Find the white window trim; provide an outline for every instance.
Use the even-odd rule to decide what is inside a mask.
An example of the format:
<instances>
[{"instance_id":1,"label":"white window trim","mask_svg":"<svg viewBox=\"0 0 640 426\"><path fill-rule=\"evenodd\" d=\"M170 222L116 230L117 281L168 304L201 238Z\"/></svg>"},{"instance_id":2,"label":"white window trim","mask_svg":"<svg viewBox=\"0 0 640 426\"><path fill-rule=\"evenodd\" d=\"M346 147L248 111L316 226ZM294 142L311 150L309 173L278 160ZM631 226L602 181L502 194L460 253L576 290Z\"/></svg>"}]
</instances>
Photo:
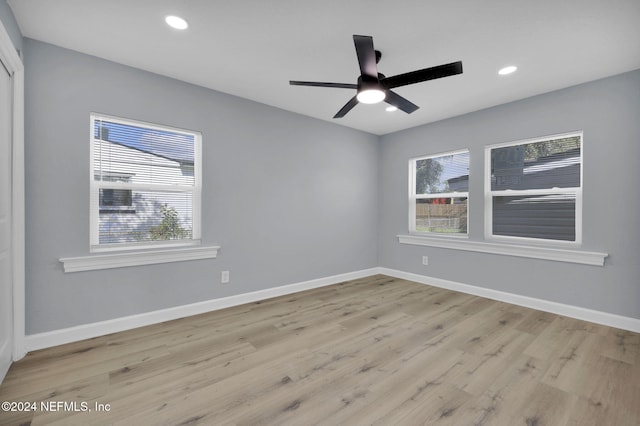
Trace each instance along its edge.
<instances>
[{"instance_id":1,"label":"white window trim","mask_svg":"<svg viewBox=\"0 0 640 426\"><path fill-rule=\"evenodd\" d=\"M604 266L605 258L608 257L608 253L546 247L542 246L506 244L494 242L474 241L463 239L457 239L429 237L425 237L421 235L397 235L400 244L405 244L484 253L546 260L597 266Z\"/></svg>"},{"instance_id":2,"label":"white window trim","mask_svg":"<svg viewBox=\"0 0 640 426\"><path fill-rule=\"evenodd\" d=\"M484 183L484 230L485 240L490 242L525 245L531 245L538 249L538 245L547 245L553 247L560 247L576 248L581 246L582 242L582 190L584 165L583 161L584 153L584 141L583 130L570 132L495 144L485 146ZM520 145L544 141L552 139L559 139L573 136L580 136L580 188L561 188L526 190L509 190L491 191L491 150L497 148ZM575 224L575 241L569 241L511 236L493 235L493 196L543 195L551 194L560 194L575 195L576 199Z\"/></svg>"},{"instance_id":3,"label":"white window trim","mask_svg":"<svg viewBox=\"0 0 640 426\"><path fill-rule=\"evenodd\" d=\"M89 208L90 220L90 252L95 253L115 251L148 250L164 247L168 249L186 246L199 246L201 242L201 200L202 178L202 136L200 132L165 125L161 125L138 120L123 118L95 112L90 112L90 204ZM192 238L188 240L183 240L156 242L109 244L99 244L99 236L98 232L99 222L99 210L91 207L98 205L98 201L100 185L94 178L94 126L96 118L127 125L143 126L153 130L168 131L194 136L194 186L150 184L135 184L135 190L156 190L182 192L187 189L193 193L192 201L193 205L192 218ZM129 184L110 181L109 186L123 187L129 189L133 187Z\"/></svg>"},{"instance_id":4,"label":"white window trim","mask_svg":"<svg viewBox=\"0 0 640 426\"><path fill-rule=\"evenodd\" d=\"M470 208L469 201L469 192L457 192L430 194L416 194L416 182L415 178L416 170L416 163L420 160L458 154L469 153L469 149L461 149L459 150L451 151L411 158L409 161L408 185L409 191L408 196L409 202L409 206L408 210L409 216L408 220L409 224L408 229L409 233L427 237L435 236L435 237L464 239L468 239L469 227ZM467 198L467 232L464 234L451 234L427 232L420 232L416 230L416 200L421 199L432 199L435 198Z\"/></svg>"},{"instance_id":5,"label":"white window trim","mask_svg":"<svg viewBox=\"0 0 640 426\"><path fill-rule=\"evenodd\" d=\"M202 246L198 247L190 247L156 250L148 250L144 251L140 250L107 254L100 254L77 257L60 258L59 260L63 265L65 273L106 269L174 262L217 258L216 257L221 246Z\"/></svg>"}]
</instances>

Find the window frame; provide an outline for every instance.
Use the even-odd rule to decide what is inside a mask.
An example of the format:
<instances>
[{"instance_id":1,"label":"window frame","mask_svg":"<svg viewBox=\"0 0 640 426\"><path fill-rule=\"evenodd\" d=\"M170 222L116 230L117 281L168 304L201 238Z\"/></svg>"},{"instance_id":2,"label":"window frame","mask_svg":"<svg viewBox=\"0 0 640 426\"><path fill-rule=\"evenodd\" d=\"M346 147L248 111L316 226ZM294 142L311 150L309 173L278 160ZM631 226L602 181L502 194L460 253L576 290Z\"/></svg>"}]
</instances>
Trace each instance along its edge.
<instances>
[{"instance_id":1,"label":"window frame","mask_svg":"<svg viewBox=\"0 0 640 426\"><path fill-rule=\"evenodd\" d=\"M579 247L582 243L583 184L584 166L584 136L582 130L568 132L494 144L485 146L484 183L484 202L485 208L484 233L486 241L528 245L532 246L539 245L563 247ZM580 138L580 187L534 189L524 190L491 190L491 153L492 149L522 145L577 136ZM527 196L529 195L575 195L575 240L571 241L517 236L493 235L493 197Z\"/></svg>"},{"instance_id":2,"label":"window frame","mask_svg":"<svg viewBox=\"0 0 640 426\"><path fill-rule=\"evenodd\" d=\"M470 159L470 150L466 148L444 152L416 157L409 159L409 171L408 175L409 181L409 210L409 223L408 232L413 235L435 238L449 238L468 239L469 235L470 202L469 197L469 191L463 192L453 192L429 194L416 194L416 166L418 161L422 160L461 154L468 154ZM422 199L434 199L437 198L466 198L467 202L467 208L466 233L448 233L426 232L416 230L416 210L417 200ZM470 178L471 168L469 163L469 180Z\"/></svg>"},{"instance_id":3,"label":"window frame","mask_svg":"<svg viewBox=\"0 0 640 426\"><path fill-rule=\"evenodd\" d=\"M202 136L201 132L126 118L91 112L90 117L90 160L89 164L90 184L90 201L89 205L90 223L90 252L94 253L115 251L175 248L189 246L196 246L201 244L201 205L202 183ZM114 182L95 180L94 148L95 142L94 130L96 120L103 120L120 124L146 128L157 131L170 132L192 136L194 140L194 185L177 185L146 183ZM99 198L100 189L152 190L170 192L192 192L192 236L188 239L174 240L148 241L137 243L121 243L99 244L100 207Z\"/></svg>"}]
</instances>

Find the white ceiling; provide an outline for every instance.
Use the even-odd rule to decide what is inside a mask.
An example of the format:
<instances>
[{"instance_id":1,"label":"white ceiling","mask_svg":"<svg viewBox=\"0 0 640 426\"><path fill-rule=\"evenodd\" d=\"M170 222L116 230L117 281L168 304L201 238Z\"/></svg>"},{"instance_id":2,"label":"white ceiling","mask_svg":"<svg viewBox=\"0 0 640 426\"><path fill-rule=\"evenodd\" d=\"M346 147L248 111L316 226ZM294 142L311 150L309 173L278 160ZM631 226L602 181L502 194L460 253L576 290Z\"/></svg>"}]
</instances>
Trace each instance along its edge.
<instances>
[{"instance_id":1,"label":"white ceiling","mask_svg":"<svg viewBox=\"0 0 640 426\"><path fill-rule=\"evenodd\" d=\"M24 36L100 57L298 113L376 134L384 134L604 77L640 68L640 0L458 0L438 1L416 0L271 0L8 0ZM352 34L372 35L375 47L384 54L378 66L380 72L388 76L459 60L463 62L464 74L394 89L421 108L412 114L385 112L385 104L358 105L344 118L333 120L333 116L356 92L344 89L289 86L288 80L302 80L355 83L359 74ZM163 22L166 14L177 14L189 21L190 29L181 32L170 28ZM498 69L513 64L520 69L510 76L497 76Z\"/></svg>"}]
</instances>

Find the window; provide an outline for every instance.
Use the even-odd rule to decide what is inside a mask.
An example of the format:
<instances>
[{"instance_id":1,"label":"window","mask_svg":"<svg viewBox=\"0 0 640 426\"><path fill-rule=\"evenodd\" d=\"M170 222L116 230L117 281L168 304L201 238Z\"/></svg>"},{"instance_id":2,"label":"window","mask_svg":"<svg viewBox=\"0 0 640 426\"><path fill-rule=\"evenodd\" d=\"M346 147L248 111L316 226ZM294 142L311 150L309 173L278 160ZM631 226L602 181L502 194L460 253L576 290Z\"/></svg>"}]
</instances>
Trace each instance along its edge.
<instances>
[{"instance_id":1,"label":"window","mask_svg":"<svg viewBox=\"0 0 640 426\"><path fill-rule=\"evenodd\" d=\"M116 189L104 188L99 191L100 207L100 213L108 213L114 211L120 212L135 213L132 203L132 190L128 189Z\"/></svg>"},{"instance_id":2,"label":"window","mask_svg":"<svg viewBox=\"0 0 640 426\"><path fill-rule=\"evenodd\" d=\"M99 191L99 212L102 213L116 212L127 213L136 213L132 201L132 189L101 188ZM113 175L111 176L106 173L101 176L94 176L94 179L106 181L123 182L129 182L131 175Z\"/></svg>"},{"instance_id":3,"label":"window","mask_svg":"<svg viewBox=\"0 0 640 426\"><path fill-rule=\"evenodd\" d=\"M469 152L465 150L411 159L409 163L410 188L409 197L409 232L449 235L467 235L468 219L467 211L468 201L469 175Z\"/></svg>"},{"instance_id":4,"label":"window","mask_svg":"<svg viewBox=\"0 0 640 426\"><path fill-rule=\"evenodd\" d=\"M582 133L578 132L492 146L486 148L486 227L487 235L496 238L521 238L579 243L581 239L582 169Z\"/></svg>"},{"instance_id":5,"label":"window","mask_svg":"<svg viewBox=\"0 0 640 426\"><path fill-rule=\"evenodd\" d=\"M91 114L91 246L94 251L129 248L198 243L200 238L199 220L200 214L201 176L200 161L201 137L199 133L124 119Z\"/></svg>"}]
</instances>

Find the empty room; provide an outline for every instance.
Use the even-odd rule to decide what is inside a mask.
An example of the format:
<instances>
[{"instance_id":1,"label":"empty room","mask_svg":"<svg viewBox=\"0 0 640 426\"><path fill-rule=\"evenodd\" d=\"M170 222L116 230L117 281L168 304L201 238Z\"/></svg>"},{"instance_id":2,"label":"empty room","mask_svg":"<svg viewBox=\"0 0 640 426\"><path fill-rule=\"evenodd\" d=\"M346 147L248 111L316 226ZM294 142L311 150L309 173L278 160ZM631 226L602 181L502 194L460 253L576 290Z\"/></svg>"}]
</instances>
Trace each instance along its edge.
<instances>
[{"instance_id":1,"label":"empty room","mask_svg":"<svg viewBox=\"0 0 640 426\"><path fill-rule=\"evenodd\" d=\"M0 425L594 425L640 425L640 3L636 0L503 1L354 1L57 0L0 0Z\"/></svg>"}]
</instances>

